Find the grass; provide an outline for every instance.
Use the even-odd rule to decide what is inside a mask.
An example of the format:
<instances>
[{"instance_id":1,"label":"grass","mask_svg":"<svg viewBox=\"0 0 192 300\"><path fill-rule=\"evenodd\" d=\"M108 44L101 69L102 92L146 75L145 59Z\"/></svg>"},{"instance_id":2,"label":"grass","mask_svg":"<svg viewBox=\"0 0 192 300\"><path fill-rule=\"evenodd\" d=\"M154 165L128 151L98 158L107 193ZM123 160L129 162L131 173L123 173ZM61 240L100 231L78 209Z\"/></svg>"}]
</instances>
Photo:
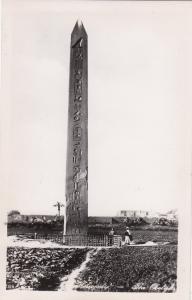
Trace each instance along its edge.
<instances>
[{"instance_id":1,"label":"grass","mask_svg":"<svg viewBox=\"0 0 192 300\"><path fill-rule=\"evenodd\" d=\"M132 292L174 292L176 289L177 271L177 242L178 234L177 230L152 230L139 227L131 229L135 244L144 243L148 241L161 242L169 241L171 245L148 247L141 246L137 247L128 247L105 249L100 250L89 262L86 268L80 275L77 280L78 290L89 291L110 291L115 292L119 291ZM88 248L80 249L75 248L67 249L54 249L9 247L7 250L7 289L12 289L16 288L36 290L57 290L60 284L62 277L70 273L84 261Z\"/></svg>"},{"instance_id":2,"label":"grass","mask_svg":"<svg viewBox=\"0 0 192 300\"><path fill-rule=\"evenodd\" d=\"M72 270L80 265L84 261L88 248L80 249L65 249L31 248L33 249L16 247L15 248L9 247L7 250L7 277L6 279L7 289L13 289L17 288L21 289L42 290L57 290L60 283L61 277L70 274Z\"/></svg>"},{"instance_id":3,"label":"grass","mask_svg":"<svg viewBox=\"0 0 192 300\"><path fill-rule=\"evenodd\" d=\"M13 235L26 234L33 233L37 232L36 233L44 235L49 234L58 234L63 232L63 224L62 222L58 222L55 224L34 224L30 223L26 224L22 223L24 224L7 224L7 232L8 236Z\"/></svg>"},{"instance_id":4,"label":"grass","mask_svg":"<svg viewBox=\"0 0 192 300\"><path fill-rule=\"evenodd\" d=\"M173 292L176 290L177 268L177 245L163 245L165 246L145 247L146 246L132 247L127 246L120 248L107 248L99 250L97 254L92 256L86 267L77 279L77 290L82 291L141 292ZM61 282L61 278L71 273L73 269L79 266L85 259L88 248L68 248L64 249L58 248L56 249L8 247L7 252L7 289L13 289L17 288L21 289L42 290L57 290Z\"/></svg>"},{"instance_id":5,"label":"grass","mask_svg":"<svg viewBox=\"0 0 192 300\"><path fill-rule=\"evenodd\" d=\"M131 292L172 292L176 290L176 280L177 276L176 272L177 266L177 247L173 245L169 246L148 247L126 247L119 249L101 249L96 256L87 264L87 268L82 272L77 280L79 286L79 290L90 291L107 291L116 292L120 291Z\"/></svg>"},{"instance_id":6,"label":"grass","mask_svg":"<svg viewBox=\"0 0 192 300\"><path fill-rule=\"evenodd\" d=\"M178 238L178 232L176 231L163 231L157 230L159 231L149 230L132 230L134 242L137 244L142 243L148 242L146 241L161 242L171 242L171 244L177 244Z\"/></svg>"}]
</instances>

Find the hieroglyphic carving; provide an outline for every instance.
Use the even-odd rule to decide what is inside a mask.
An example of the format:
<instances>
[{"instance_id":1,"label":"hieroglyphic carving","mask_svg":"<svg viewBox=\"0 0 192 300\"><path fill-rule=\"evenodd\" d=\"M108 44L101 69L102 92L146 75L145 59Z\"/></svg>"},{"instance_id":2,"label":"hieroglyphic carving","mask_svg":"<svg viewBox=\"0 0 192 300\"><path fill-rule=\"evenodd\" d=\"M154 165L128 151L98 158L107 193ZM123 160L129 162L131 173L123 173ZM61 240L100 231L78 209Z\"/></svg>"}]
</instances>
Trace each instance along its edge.
<instances>
[{"instance_id":1,"label":"hieroglyphic carving","mask_svg":"<svg viewBox=\"0 0 192 300\"><path fill-rule=\"evenodd\" d=\"M74 107L73 119L76 123L76 121L80 121L81 119L81 103L77 102L75 102ZM81 99L83 98L81 97L80 97Z\"/></svg>"},{"instance_id":2,"label":"hieroglyphic carving","mask_svg":"<svg viewBox=\"0 0 192 300\"><path fill-rule=\"evenodd\" d=\"M81 139L82 131L81 126L74 126L73 129L73 140L76 141L80 141Z\"/></svg>"},{"instance_id":3,"label":"hieroglyphic carving","mask_svg":"<svg viewBox=\"0 0 192 300\"><path fill-rule=\"evenodd\" d=\"M87 69L88 65L87 52L87 35L84 28L80 23L76 23L71 36L70 61L70 71L69 94L68 125L68 137L66 183L66 197L67 201L66 210L66 234L86 234L87 232L88 201L87 178L88 150L88 97L88 74Z\"/></svg>"},{"instance_id":4,"label":"hieroglyphic carving","mask_svg":"<svg viewBox=\"0 0 192 300\"><path fill-rule=\"evenodd\" d=\"M80 167L82 154L81 145L82 130L80 122L81 122L82 88L82 84L83 62L83 40L82 38L73 46L74 64L74 93L73 116L73 141L75 142L73 145L73 184L74 188L73 195L73 200L77 205L77 201L79 204L80 198L80 193L78 189L79 188L78 181L78 175L81 170Z\"/></svg>"},{"instance_id":5,"label":"hieroglyphic carving","mask_svg":"<svg viewBox=\"0 0 192 300\"><path fill-rule=\"evenodd\" d=\"M82 152L80 146L80 142L78 142L74 144L73 147L73 162L74 166L73 167L73 171L77 172L75 171L77 171L77 167L80 163L81 162L81 158Z\"/></svg>"},{"instance_id":6,"label":"hieroglyphic carving","mask_svg":"<svg viewBox=\"0 0 192 300\"><path fill-rule=\"evenodd\" d=\"M80 117L81 117L80 111L76 110L78 111L74 112L74 116L73 119L76 123L76 121L80 121Z\"/></svg>"}]
</instances>

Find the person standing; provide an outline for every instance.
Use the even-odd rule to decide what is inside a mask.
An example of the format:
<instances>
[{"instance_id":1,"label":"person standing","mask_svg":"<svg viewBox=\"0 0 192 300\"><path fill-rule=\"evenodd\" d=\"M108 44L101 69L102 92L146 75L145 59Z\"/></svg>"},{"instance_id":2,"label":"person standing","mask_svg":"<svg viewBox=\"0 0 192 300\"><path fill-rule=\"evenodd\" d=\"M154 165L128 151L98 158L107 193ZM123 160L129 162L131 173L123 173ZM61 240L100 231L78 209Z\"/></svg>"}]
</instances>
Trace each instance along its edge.
<instances>
[{"instance_id":1,"label":"person standing","mask_svg":"<svg viewBox=\"0 0 192 300\"><path fill-rule=\"evenodd\" d=\"M130 245L131 239L132 236L130 231L128 226L127 228L126 226L125 237L125 244L126 244Z\"/></svg>"},{"instance_id":2,"label":"person standing","mask_svg":"<svg viewBox=\"0 0 192 300\"><path fill-rule=\"evenodd\" d=\"M114 230L113 228L112 228L109 233L109 246L112 246L113 244Z\"/></svg>"}]
</instances>

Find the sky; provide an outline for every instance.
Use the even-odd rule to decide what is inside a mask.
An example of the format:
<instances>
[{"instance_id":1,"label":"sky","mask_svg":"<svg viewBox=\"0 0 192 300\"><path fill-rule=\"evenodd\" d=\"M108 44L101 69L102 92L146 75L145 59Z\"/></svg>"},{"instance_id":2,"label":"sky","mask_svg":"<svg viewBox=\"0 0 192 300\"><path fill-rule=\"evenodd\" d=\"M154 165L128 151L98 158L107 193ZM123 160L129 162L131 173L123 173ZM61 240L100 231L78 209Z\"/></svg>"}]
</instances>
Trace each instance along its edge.
<instances>
[{"instance_id":1,"label":"sky","mask_svg":"<svg viewBox=\"0 0 192 300\"><path fill-rule=\"evenodd\" d=\"M88 99L89 113L88 117L89 177L89 215L116 215L119 210L145 210L166 211L172 209L181 209L188 196L190 169L190 82L192 43L190 4L156 2L99 2L75 2L44 0L39 1L7 0L3 7L3 82L4 92L2 128L3 134L2 168L4 173L3 186L3 199L6 210L17 209L24 214L55 214L57 209L53 205L58 201L65 202L65 182L69 65L70 35L77 19L81 19L88 34Z\"/></svg>"}]
</instances>

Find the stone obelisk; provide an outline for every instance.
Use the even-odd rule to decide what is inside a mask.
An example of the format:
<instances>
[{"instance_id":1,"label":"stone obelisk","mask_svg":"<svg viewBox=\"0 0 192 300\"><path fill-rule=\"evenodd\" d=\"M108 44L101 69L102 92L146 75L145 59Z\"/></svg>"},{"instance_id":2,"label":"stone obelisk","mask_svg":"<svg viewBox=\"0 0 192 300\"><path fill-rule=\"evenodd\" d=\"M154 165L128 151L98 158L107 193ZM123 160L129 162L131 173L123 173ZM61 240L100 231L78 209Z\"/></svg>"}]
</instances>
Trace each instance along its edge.
<instances>
[{"instance_id":1,"label":"stone obelisk","mask_svg":"<svg viewBox=\"0 0 192 300\"><path fill-rule=\"evenodd\" d=\"M68 118L68 129L67 152L66 179L66 206L64 235L86 235L88 226L88 73L87 40L87 34L82 23L78 21L75 25L71 35L70 58L70 68L69 91Z\"/></svg>"}]
</instances>

